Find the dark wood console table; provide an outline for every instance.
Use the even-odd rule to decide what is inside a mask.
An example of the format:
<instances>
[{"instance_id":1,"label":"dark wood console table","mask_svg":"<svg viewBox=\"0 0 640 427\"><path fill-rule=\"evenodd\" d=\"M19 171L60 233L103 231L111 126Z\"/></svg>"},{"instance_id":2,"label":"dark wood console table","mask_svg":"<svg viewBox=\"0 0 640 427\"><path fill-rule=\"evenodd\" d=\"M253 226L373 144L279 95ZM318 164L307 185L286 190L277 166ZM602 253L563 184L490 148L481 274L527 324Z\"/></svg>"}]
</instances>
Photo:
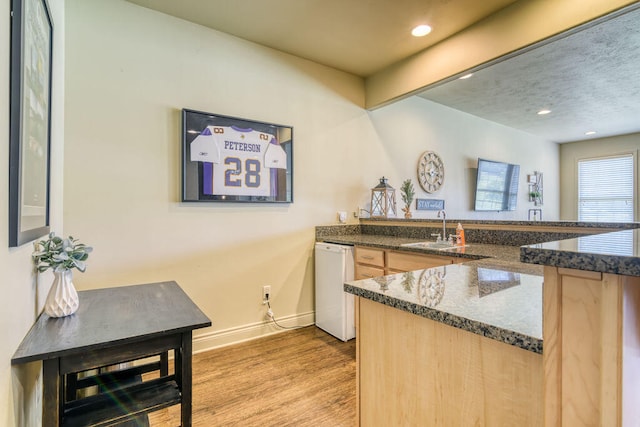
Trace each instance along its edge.
<instances>
[{"instance_id":1,"label":"dark wood console table","mask_svg":"<svg viewBox=\"0 0 640 427\"><path fill-rule=\"evenodd\" d=\"M45 314L41 314L12 357L12 365L42 360L43 364L43 426L72 426L105 425L137 419L149 412L181 403L182 427L191 426L192 384L192 330L209 326L211 322L174 281L157 283L101 289L79 292L80 306L75 314L62 318L51 318ZM98 386L98 393L88 396L80 396L75 392L82 387ZM157 378L141 381L141 374L158 370ZM169 374L167 360L172 352L174 360L174 372Z\"/></svg>"}]
</instances>

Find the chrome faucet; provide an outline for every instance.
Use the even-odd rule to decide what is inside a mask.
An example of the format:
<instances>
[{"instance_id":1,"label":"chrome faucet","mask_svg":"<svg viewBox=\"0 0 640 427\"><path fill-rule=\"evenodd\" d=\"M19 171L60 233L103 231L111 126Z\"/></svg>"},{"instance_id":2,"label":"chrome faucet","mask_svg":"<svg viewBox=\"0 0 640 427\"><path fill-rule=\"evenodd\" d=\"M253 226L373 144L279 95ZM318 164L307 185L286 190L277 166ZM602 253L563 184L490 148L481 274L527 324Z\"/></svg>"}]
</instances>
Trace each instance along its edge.
<instances>
[{"instance_id":1,"label":"chrome faucet","mask_svg":"<svg viewBox=\"0 0 640 427\"><path fill-rule=\"evenodd\" d=\"M446 213L444 209L443 210L439 210L437 213L437 216L438 218L442 218L442 236L443 241L446 240Z\"/></svg>"}]
</instances>

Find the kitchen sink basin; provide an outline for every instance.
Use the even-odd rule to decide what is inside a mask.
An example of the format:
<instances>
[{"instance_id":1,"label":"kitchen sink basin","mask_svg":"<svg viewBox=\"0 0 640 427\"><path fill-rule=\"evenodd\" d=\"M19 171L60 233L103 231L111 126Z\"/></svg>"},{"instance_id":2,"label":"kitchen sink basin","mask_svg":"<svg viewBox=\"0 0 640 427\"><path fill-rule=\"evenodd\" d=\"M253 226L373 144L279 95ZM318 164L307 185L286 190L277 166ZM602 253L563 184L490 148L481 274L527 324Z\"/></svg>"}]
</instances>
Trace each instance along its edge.
<instances>
[{"instance_id":1,"label":"kitchen sink basin","mask_svg":"<svg viewBox=\"0 0 640 427\"><path fill-rule=\"evenodd\" d=\"M399 246L408 247L413 247L426 249L443 250L454 249L469 246L467 245L453 245L447 242L442 242L426 241L424 242L406 243Z\"/></svg>"}]
</instances>

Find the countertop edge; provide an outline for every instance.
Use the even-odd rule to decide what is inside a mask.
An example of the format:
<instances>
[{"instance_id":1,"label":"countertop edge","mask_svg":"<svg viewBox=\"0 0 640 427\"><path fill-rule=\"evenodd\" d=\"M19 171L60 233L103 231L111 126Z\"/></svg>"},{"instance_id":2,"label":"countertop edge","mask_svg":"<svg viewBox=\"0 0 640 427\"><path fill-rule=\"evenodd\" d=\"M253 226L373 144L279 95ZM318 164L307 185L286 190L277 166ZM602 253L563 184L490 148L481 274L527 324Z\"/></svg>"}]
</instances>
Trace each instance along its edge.
<instances>
[{"instance_id":1,"label":"countertop edge","mask_svg":"<svg viewBox=\"0 0 640 427\"><path fill-rule=\"evenodd\" d=\"M481 322L454 315L446 312L386 296L344 283L344 291L357 296L425 318L472 333L529 351L542 355L543 347L543 340L532 337L513 331L507 330Z\"/></svg>"},{"instance_id":2,"label":"countertop edge","mask_svg":"<svg viewBox=\"0 0 640 427\"><path fill-rule=\"evenodd\" d=\"M565 268L619 275L634 276L640 276L640 263L637 257L630 256L588 253L571 251L529 247L530 246L524 246L520 248L520 260L524 263L534 264L561 268Z\"/></svg>"}]
</instances>

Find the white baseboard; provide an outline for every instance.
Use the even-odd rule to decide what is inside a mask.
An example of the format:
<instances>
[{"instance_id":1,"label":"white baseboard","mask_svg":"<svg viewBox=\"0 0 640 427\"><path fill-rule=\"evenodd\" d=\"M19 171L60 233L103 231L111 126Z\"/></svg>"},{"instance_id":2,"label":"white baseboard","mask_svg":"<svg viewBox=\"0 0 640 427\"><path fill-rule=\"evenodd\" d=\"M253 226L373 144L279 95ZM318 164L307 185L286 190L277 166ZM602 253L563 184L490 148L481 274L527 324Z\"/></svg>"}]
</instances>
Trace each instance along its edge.
<instances>
[{"instance_id":1,"label":"white baseboard","mask_svg":"<svg viewBox=\"0 0 640 427\"><path fill-rule=\"evenodd\" d=\"M193 337L193 354L202 352L267 336L287 331L288 329L279 328L271 320L260 322L208 333L199 335ZM280 318L276 318L278 323L282 326L287 327L303 327L315 324L315 314L312 310L311 312L303 313Z\"/></svg>"}]
</instances>

